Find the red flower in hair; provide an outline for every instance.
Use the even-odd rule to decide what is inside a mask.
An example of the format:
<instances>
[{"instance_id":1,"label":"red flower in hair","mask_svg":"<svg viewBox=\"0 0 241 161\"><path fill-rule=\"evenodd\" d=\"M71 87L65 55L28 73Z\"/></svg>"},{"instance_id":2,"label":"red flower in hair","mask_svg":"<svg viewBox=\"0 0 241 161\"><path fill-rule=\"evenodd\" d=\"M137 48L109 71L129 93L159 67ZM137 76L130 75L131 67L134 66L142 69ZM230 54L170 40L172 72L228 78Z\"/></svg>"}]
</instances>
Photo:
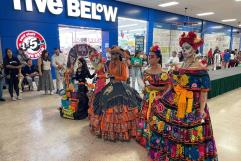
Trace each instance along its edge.
<instances>
[{"instance_id":1,"label":"red flower in hair","mask_svg":"<svg viewBox=\"0 0 241 161\"><path fill-rule=\"evenodd\" d=\"M100 56L100 52L99 54L96 50L94 53L92 53L89 57L92 62L95 57L99 57Z\"/></svg>"},{"instance_id":2,"label":"red flower in hair","mask_svg":"<svg viewBox=\"0 0 241 161\"><path fill-rule=\"evenodd\" d=\"M160 47L157 45L153 45L155 46L151 47L150 51L152 52L159 53L160 53Z\"/></svg>"},{"instance_id":3,"label":"red flower in hair","mask_svg":"<svg viewBox=\"0 0 241 161\"><path fill-rule=\"evenodd\" d=\"M194 49L198 49L198 47L202 46L204 42L202 38L198 36L197 35L195 32L188 32L188 34L184 33L182 34L179 40L179 44L181 48L183 44L186 43L190 44Z\"/></svg>"}]
</instances>

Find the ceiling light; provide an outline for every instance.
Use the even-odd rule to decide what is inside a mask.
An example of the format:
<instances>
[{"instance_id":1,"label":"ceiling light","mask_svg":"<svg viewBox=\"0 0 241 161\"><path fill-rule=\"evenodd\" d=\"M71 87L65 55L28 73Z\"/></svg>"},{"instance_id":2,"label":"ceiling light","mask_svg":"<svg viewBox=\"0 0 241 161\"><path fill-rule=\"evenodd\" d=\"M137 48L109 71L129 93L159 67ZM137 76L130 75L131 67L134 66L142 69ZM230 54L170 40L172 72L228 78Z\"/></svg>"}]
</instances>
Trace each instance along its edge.
<instances>
[{"instance_id":1,"label":"ceiling light","mask_svg":"<svg viewBox=\"0 0 241 161\"><path fill-rule=\"evenodd\" d=\"M130 24L128 25L122 25L118 27L120 28L124 28L136 26L139 24Z\"/></svg>"},{"instance_id":2,"label":"ceiling light","mask_svg":"<svg viewBox=\"0 0 241 161\"><path fill-rule=\"evenodd\" d=\"M161 7L166 7L173 6L179 4L179 2L173 1L174 2L169 2L158 5Z\"/></svg>"},{"instance_id":3,"label":"ceiling light","mask_svg":"<svg viewBox=\"0 0 241 161\"><path fill-rule=\"evenodd\" d=\"M170 17L172 18L167 18L166 21L173 21L178 20L178 17Z\"/></svg>"},{"instance_id":4,"label":"ceiling light","mask_svg":"<svg viewBox=\"0 0 241 161\"><path fill-rule=\"evenodd\" d=\"M220 29L224 27L222 26L214 26L210 28L214 29Z\"/></svg>"},{"instance_id":5,"label":"ceiling light","mask_svg":"<svg viewBox=\"0 0 241 161\"><path fill-rule=\"evenodd\" d=\"M238 20L236 19L224 19L226 20L222 20L222 22L232 22Z\"/></svg>"},{"instance_id":6,"label":"ceiling light","mask_svg":"<svg viewBox=\"0 0 241 161\"><path fill-rule=\"evenodd\" d=\"M241 27L241 23L240 25L237 26Z\"/></svg>"},{"instance_id":7,"label":"ceiling light","mask_svg":"<svg viewBox=\"0 0 241 161\"><path fill-rule=\"evenodd\" d=\"M200 13L196 15L198 16L204 16L213 15L215 13L213 12L206 12L204 13Z\"/></svg>"},{"instance_id":8,"label":"ceiling light","mask_svg":"<svg viewBox=\"0 0 241 161\"><path fill-rule=\"evenodd\" d=\"M137 23L138 22L143 23L147 23L147 21L141 20L133 19L122 17L118 17L118 21L131 21Z\"/></svg>"},{"instance_id":9,"label":"ceiling light","mask_svg":"<svg viewBox=\"0 0 241 161\"><path fill-rule=\"evenodd\" d=\"M237 2L241 2L241 0L234 0Z\"/></svg>"}]
</instances>

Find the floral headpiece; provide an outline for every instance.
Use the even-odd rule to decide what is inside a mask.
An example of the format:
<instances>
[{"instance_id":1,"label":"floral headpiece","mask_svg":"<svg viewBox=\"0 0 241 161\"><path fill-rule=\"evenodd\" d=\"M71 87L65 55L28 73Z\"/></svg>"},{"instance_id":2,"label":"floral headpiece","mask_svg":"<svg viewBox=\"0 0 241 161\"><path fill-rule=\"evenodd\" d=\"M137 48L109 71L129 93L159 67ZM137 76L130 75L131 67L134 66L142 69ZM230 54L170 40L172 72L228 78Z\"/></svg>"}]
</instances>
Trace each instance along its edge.
<instances>
[{"instance_id":1,"label":"floral headpiece","mask_svg":"<svg viewBox=\"0 0 241 161\"><path fill-rule=\"evenodd\" d=\"M179 40L179 44L181 48L183 44L186 43L190 44L195 50L199 48L198 47L202 46L204 43L203 39L201 37L197 36L198 35L194 32L188 32L186 35L185 31L181 36Z\"/></svg>"},{"instance_id":2,"label":"floral headpiece","mask_svg":"<svg viewBox=\"0 0 241 161\"><path fill-rule=\"evenodd\" d=\"M90 57L90 61L93 61L94 59L94 58L102 56L100 55L101 54L96 51L94 51L94 52L90 54L89 59Z\"/></svg>"},{"instance_id":3,"label":"floral headpiece","mask_svg":"<svg viewBox=\"0 0 241 161\"><path fill-rule=\"evenodd\" d=\"M150 48L150 52L153 52L157 54L157 55L161 55L161 51L159 46L157 45L155 45Z\"/></svg>"}]
</instances>

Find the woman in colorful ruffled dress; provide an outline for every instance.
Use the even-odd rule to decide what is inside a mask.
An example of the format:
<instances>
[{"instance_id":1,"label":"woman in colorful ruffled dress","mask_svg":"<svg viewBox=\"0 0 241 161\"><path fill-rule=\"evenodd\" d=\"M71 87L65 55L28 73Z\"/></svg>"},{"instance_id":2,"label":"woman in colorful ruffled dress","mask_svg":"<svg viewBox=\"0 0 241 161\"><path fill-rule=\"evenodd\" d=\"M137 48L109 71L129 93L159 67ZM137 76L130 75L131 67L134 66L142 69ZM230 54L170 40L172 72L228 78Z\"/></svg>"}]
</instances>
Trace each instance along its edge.
<instances>
[{"instance_id":1,"label":"woman in colorful ruffled dress","mask_svg":"<svg viewBox=\"0 0 241 161\"><path fill-rule=\"evenodd\" d=\"M203 160L208 161L214 161L218 160L216 147L209 113L207 105L207 97L210 86L210 79L206 68L201 65L195 58L195 51L203 44L203 40L197 36L194 32L190 32L187 34L183 34L180 39L180 45L182 48L185 60L180 68L173 72L173 79L174 89L167 93L156 103L158 104L154 110L153 108L153 114L150 118L149 122L151 130L150 137L150 144L149 155L152 160L157 161L173 160L182 161L180 160L195 161Z\"/></svg>"},{"instance_id":2,"label":"woman in colorful ruffled dress","mask_svg":"<svg viewBox=\"0 0 241 161\"><path fill-rule=\"evenodd\" d=\"M161 52L159 46L153 46L150 50L149 58L148 61L150 65L150 67L145 71L144 72L144 82L145 86L144 91L143 105L141 110L140 113L140 119L138 125L137 136L136 140L143 146L148 148L149 129L148 120L151 115L152 115L151 110L154 105L154 107L156 106L155 101L155 99L159 98L171 89L171 82L167 73L162 69L161 64L162 60L161 59Z\"/></svg>"},{"instance_id":3,"label":"woman in colorful ruffled dress","mask_svg":"<svg viewBox=\"0 0 241 161\"><path fill-rule=\"evenodd\" d=\"M110 83L105 86L101 91L96 94L94 100L90 104L89 115L91 132L95 135L109 141L129 141L132 137L136 137L138 111L141 103L141 99L138 93L133 89L129 87L126 83L128 76L128 68L125 62L121 61L120 57L123 53L117 46L111 50L111 61L109 65L109 74L111 79Z\"/></svg>"}]
</instances>

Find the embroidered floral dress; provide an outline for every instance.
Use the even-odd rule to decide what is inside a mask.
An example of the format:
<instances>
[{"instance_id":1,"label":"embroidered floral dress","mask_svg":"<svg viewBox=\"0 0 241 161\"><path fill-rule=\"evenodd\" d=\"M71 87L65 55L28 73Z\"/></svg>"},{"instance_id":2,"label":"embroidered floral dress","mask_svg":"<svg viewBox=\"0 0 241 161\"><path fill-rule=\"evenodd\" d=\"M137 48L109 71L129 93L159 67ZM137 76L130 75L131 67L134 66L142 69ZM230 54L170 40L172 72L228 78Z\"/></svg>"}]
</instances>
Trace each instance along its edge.
<instances>
[{"instance_id":1,"label":"embroidered floral dress","mask_svg":"<svg viewBox=\"0 0 241 161\"><path fill-rule=\"evenodd\" d=\"M150 74L146 72L144 72L144 79L145 87L144 92L143 103L142 108L140 112L139 122L138 124L137 137L136 139L138 143L145 147L148 146L147 141L148 143L149 133L149 126L147 121L151 114L151 107L154 106L155 101L154 101L157 97L162 95L164 91L168 89L168 85L171 84L168 74L164 72L163 73L155 74ZM163 87L163 89L162 91L150 90L148 87L149 85L157 87Z\"/></svg>"},{"instance_id":2,"label":"embroidered floral dress","mask_svg":"<svg viewBox=\"0 0 241 161\"><path fill-rule=\"evenodd\" d=\"M96 94L94 98L90 103L89 115L90 125L90 129L93 134L106 140L113 141L128 141L132 138L135 138L137 129L138 113L141 103L141 98L137 92L125 83L128 77L127 68L126 63L120 62L117 64L110 63L109 72L114 77L112 81L105 86L101 91Z\"/></svg>"},{"instance_id":3,"label":"embroidered floral dress","mask_svg":"<svg viewBox=\"0 0 241 161\"><path fill-rule=\"evenodd\" d=\"M156 161L175 161L173 160L179 161L183 160L188 161L197 161L201 160L210 161L218 161L217 153L209 112L206 104L205 111L207 115L204 120L199 112L200 108L200 96L202 91L208 92L210 85L210 79L207 70L196 70L178 69L180 70L173 73L173 79L174 89L166 94L162 99L158 100L149 121L151 131L149 143L150 146L149 151L149 156Z\"/></svg>"}]
</instances>

